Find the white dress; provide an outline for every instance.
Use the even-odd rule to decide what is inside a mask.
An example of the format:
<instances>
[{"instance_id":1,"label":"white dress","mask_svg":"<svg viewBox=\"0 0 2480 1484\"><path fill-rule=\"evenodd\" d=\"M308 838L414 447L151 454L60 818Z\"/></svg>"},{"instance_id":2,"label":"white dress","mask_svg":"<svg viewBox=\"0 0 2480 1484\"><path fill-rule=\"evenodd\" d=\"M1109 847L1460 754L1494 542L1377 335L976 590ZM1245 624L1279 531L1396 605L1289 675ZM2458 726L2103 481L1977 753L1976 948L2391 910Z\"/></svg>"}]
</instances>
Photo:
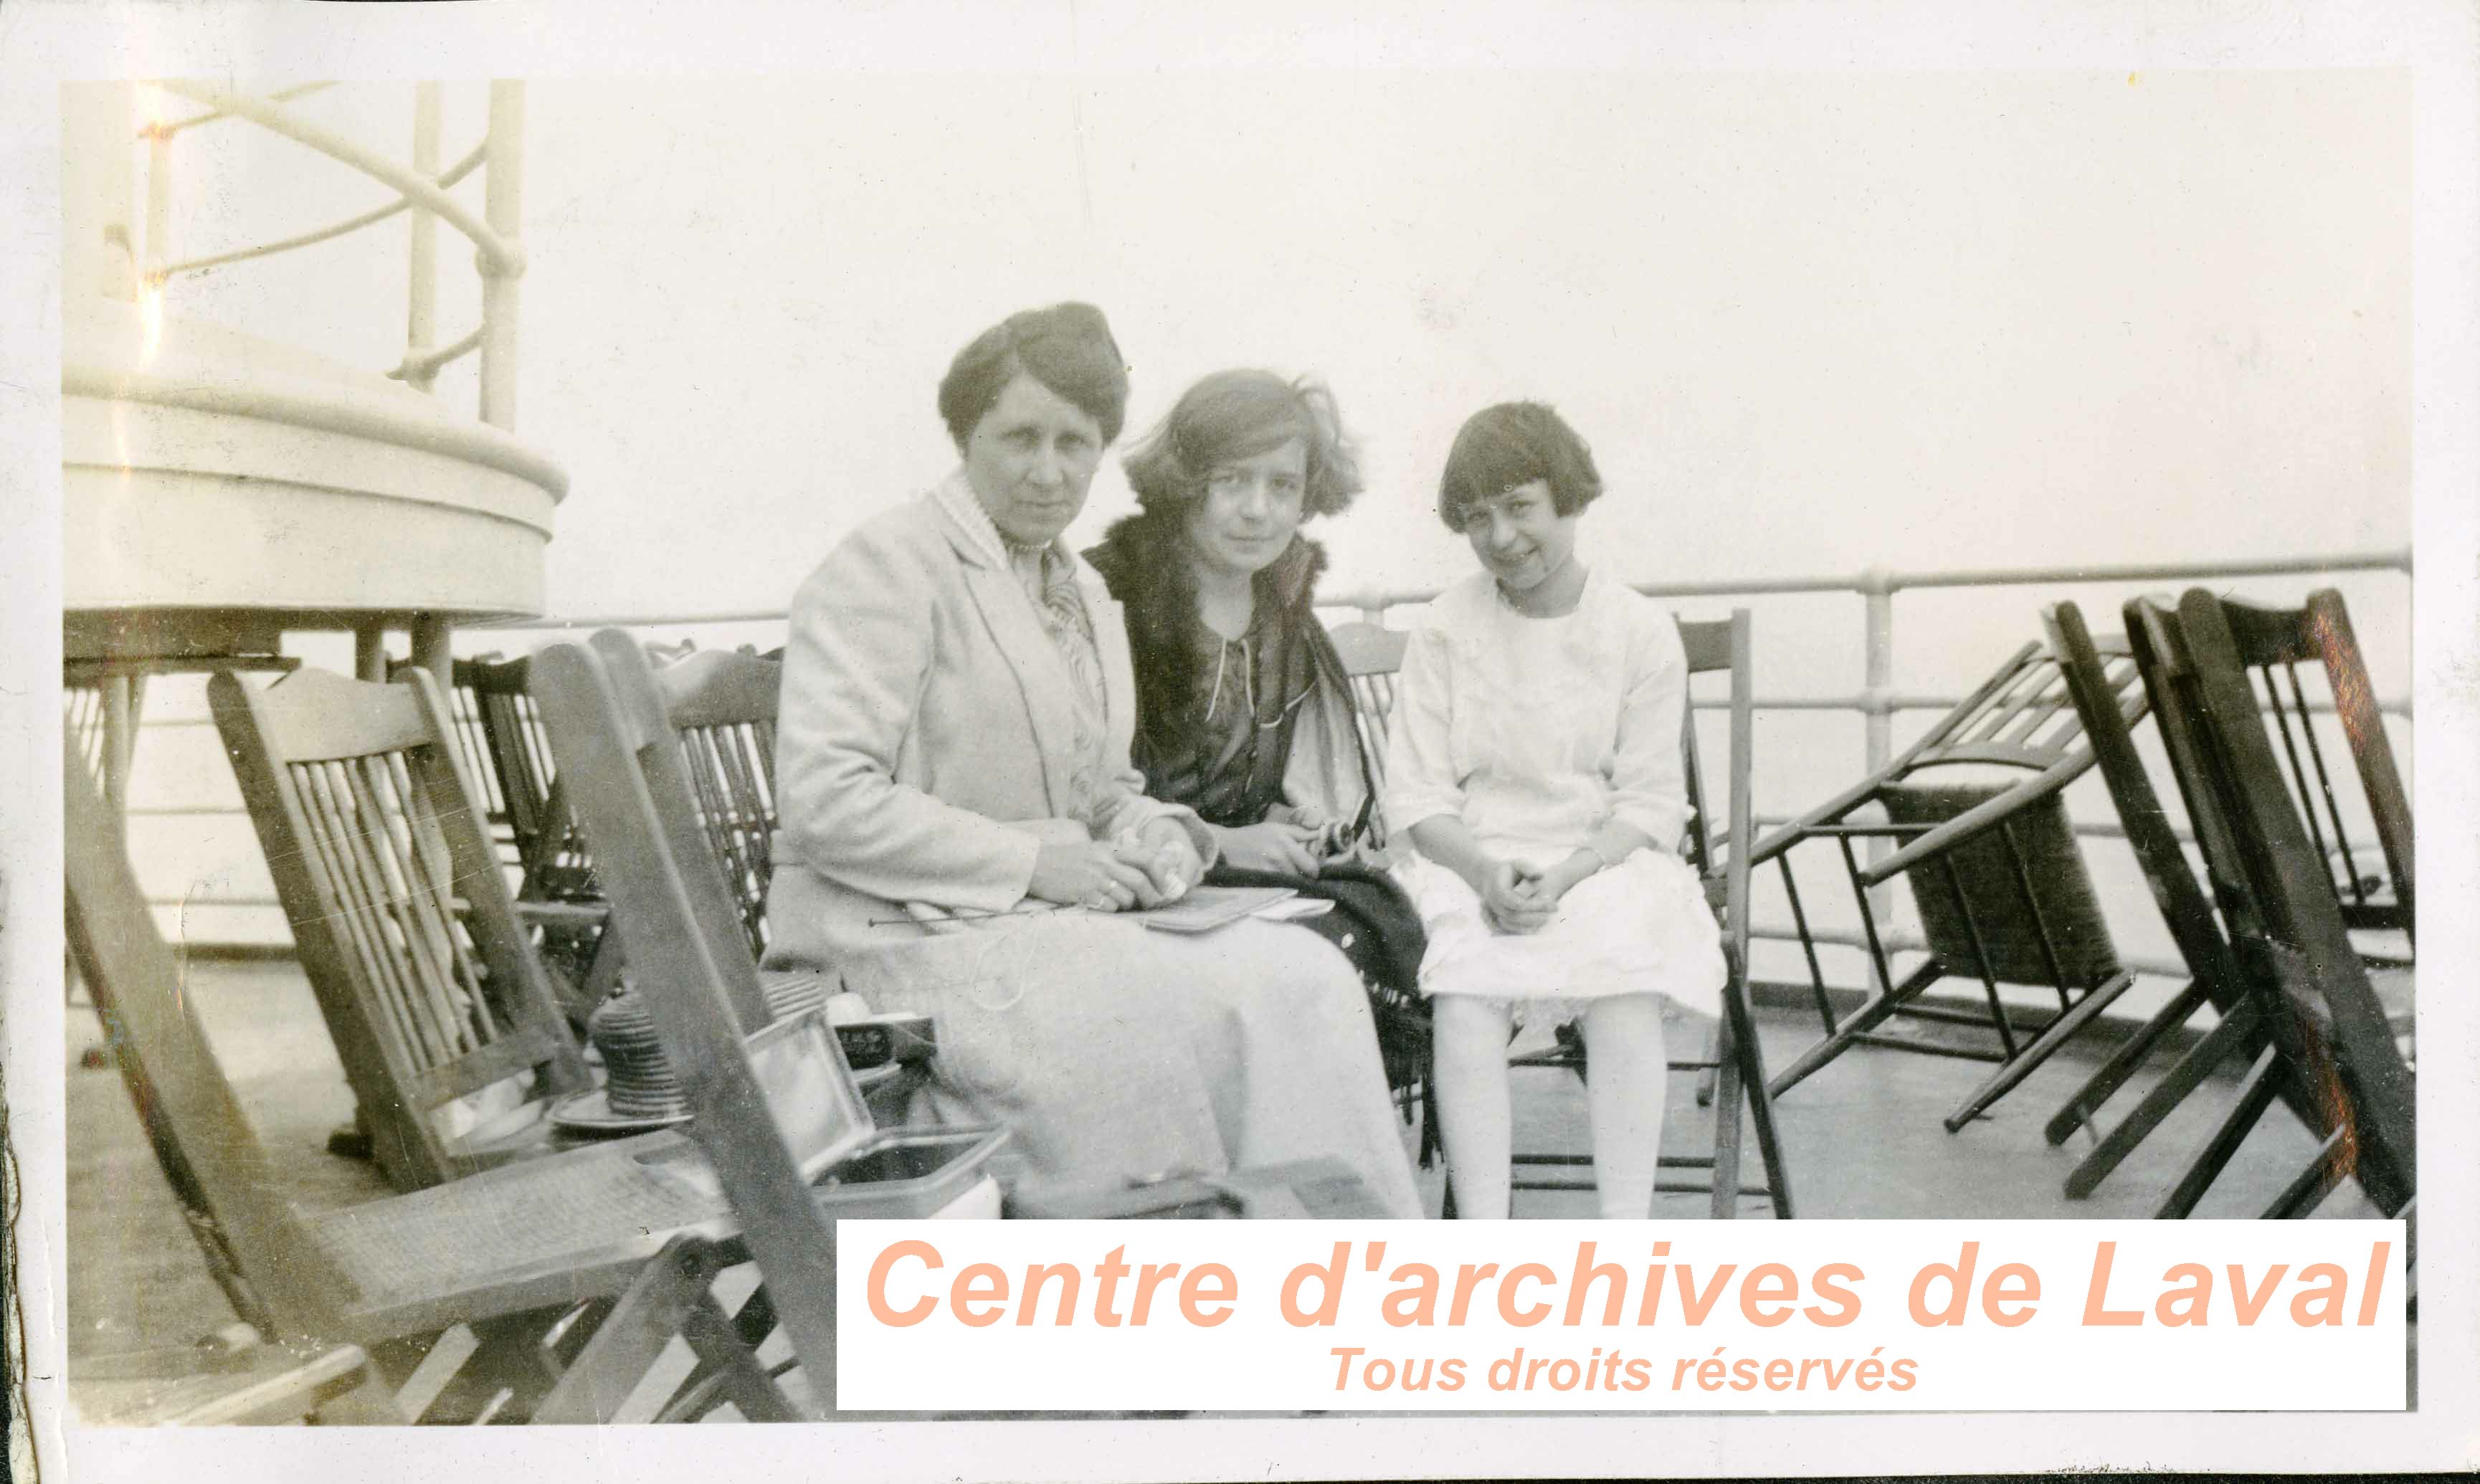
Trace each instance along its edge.
<instances>
[{"instance_id":1,"label":"white dress","mask_svg":"<svg viewBox=\"0 0 2480 1484\"><path fill-rule=\"evenodd\" d=\"M1573 887L1547 927L1534 934L1496 934L1484 920L1479 898L1459 875L1409 851L1398 871L1430 934L1419 981L1426 994L1471 994L1508 1002L1576 1001L1615 994L1658 992L1687 1010L1718 1014L1725 972L1717 925L1693 872L1677 853L1690 816L1681 746L1688 684L1687 662L1674 621L1661 605L1594 572L1569 616L1531 619L1508 607L1485 573L1446 591L1408 641L1390 734L1384 806L1396 832L1443 813L1459 817L1490 855L1547 868L1565 858L1615 817L1644 832L1655 843Z\"/></svg>"}]
</instances>

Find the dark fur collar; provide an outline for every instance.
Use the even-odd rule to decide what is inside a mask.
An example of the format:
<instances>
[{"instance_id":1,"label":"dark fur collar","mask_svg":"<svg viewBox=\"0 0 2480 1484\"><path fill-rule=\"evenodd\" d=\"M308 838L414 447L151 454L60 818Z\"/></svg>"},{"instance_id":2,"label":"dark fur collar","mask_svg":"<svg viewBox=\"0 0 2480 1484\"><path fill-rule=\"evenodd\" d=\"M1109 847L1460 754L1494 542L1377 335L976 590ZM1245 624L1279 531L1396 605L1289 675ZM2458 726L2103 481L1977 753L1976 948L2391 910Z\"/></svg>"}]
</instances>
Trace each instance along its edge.
<instances>
[{"instance_id":1,"label":"dark fur collar","mask_svg":"<svg viewBox=\"0 0 2480 1484\"><path fill-rule=\"evenodd\" d=\"M1124 609L1143 730L1178 715L1196 685L1199 657L1191 639L1197 620L1196 587L1179 515L1142 511L1115 522L1085 556ZM1313 621L1314 589L1327 565L1322 547L1297 534L1290 548L1255 578L1257 603L1271 603L1288 619Z\"/></svg>"}]
</instances>

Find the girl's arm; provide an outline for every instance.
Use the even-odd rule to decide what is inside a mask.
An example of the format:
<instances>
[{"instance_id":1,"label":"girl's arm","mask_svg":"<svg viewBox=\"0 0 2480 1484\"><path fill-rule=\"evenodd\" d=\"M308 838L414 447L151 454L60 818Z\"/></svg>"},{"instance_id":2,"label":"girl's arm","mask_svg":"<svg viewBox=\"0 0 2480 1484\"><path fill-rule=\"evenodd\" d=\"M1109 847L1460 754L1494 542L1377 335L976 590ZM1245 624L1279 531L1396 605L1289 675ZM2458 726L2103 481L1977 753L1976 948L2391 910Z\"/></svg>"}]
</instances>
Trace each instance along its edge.
<instances>
[{"instance_id":1,"label":"girl's arm","mask_svg":"<svg viewBox=\"0 0 2480 1484\"><path fill-rule=\"evenodd\" d=\"M1451 754L1451 713L1454 700L1446 640L1433 629L1417 630L1408 642L1390 728L1384 807L1391 819L1408 822L1408 834L1420 854L1460 876L1481 899L1488 921L1507 932L1533 932L1547 922L1547 905L1530 901L1514 866L1485 852L1461 817L1464 795Z\"/></svg>"},{"instance_id":2,"label":"girl's arm","mask_svg":"<svg viewBox=\"0 0 2480 1484\"><path fill-rule=\"evenodd\" d=\"M1434 629L1422 628L1410 634L1398 679L1395 704L1389 722L1382 808L1389 819L1408 831L1437 815L1460 822L1465 796L1451 749L1451 720L1454 696L1446 639Z\"/></svg>"}]
</instances>

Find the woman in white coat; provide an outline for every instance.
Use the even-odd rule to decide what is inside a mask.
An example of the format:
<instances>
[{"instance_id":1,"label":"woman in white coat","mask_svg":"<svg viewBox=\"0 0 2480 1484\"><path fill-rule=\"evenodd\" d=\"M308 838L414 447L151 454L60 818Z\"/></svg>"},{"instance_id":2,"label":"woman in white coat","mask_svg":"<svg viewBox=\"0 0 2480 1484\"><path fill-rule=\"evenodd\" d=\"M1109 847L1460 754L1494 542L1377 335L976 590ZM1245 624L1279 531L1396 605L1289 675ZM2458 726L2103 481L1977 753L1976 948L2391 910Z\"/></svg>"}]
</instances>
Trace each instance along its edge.
<instances>
[{"instance_id":1,"label":"woman in white coat","mask_svg":"<svg viewBox=\"0 0 2480 1484\"><path fill-rule=\"evenodd\" d=\"M938 397L963 466L928 491L847 535L794 599L778 736L780 836L769 906L770 965L828 968L878 1009L919 1011L937 1017L940 1050L925 1116L1007 1123L1029 1176L1075 1181L1131 1179L1325 1156L1342 1160L1393 1215L1420 1215L1357 977L1331 945L1297 926L1246 921L1193 937L1152 931L1111 914L1180 895L1213 860L1214 840L1189 810L1148 798L1128 760L1135 695L1120 606L1061 539L1124 416L1125 369L1099 311L1072 303L1013 316L958 353Z\"/></svg>"}]
</instances>

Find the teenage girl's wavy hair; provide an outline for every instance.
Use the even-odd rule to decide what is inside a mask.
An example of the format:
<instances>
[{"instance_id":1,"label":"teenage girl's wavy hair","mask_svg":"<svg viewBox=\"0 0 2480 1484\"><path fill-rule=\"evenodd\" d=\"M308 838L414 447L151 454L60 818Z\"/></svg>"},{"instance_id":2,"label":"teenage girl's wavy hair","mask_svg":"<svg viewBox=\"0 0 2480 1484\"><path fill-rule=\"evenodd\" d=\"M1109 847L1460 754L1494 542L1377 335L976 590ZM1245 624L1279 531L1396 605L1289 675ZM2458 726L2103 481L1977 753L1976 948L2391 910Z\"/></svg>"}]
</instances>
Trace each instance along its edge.
<instances>
[{"instance_id":1,"label":"teenage girl's wavy hair","mask_svg":"<svg viewBox=\"0 0 2480 1484\"><path fill-rule=\"evenodd\" d=\"M1214 468L1271 450L1296 437L1306 447L1304 518L1339 513L1362 488L1356 450L1343 429L1332 395L1309 377L1289 381L1270 371L1233 369L1209 374L1188 388L1162 422L1146 435L1123 461L1128 483L1149 514L1171 513L1201 499Z\"/></svg>"}]
</instances>

